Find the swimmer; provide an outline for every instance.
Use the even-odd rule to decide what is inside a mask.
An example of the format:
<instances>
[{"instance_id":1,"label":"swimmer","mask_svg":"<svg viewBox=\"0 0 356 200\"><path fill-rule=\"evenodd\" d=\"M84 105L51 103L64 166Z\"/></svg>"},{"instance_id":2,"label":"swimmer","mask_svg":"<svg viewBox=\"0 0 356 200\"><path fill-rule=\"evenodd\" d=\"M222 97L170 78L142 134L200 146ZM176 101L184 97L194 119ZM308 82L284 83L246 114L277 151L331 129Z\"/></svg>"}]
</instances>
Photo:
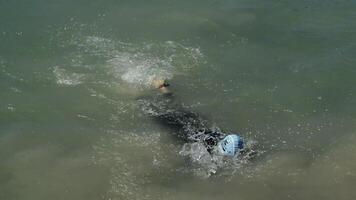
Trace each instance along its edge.
<instances>
[{"instance_id":1,"label":"swimmer","mask_svg":"<svg viewBox=\"0 0 356 200\"><path fill-rule=\"evenodd\" d=\"M244 140L238 135L234 133L225 134L219 130L212 129L207 127L206 121L199 117L199 115L193 112L188 111L179 104L175 103L173 93L168 89L169 85L165 80L159 79L152 80L152 86L156 89L158 89L160 93L149 100L141 99L139 101L142 108L145 113L153 117L164 125L173 128L178 137L182 139L186 142L202 142L210 154L217 154L230 157L233 157L244 152Z\"/></svg>"}]
</instances>

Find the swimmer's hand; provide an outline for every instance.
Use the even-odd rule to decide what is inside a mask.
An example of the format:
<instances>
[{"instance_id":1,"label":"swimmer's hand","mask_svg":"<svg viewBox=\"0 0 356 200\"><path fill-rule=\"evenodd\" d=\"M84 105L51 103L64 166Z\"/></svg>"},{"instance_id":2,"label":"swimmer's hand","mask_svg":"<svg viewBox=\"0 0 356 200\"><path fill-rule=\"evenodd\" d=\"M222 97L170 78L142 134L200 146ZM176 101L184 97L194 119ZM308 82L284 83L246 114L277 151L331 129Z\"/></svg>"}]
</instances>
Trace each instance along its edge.
<instances>
[{"instance_id":1,"label":"swimmer's hand","mask_svg":"<svg viewBox=\"0 0 356 200\"><path fill-rule=\"evenodd\" d=\"M165 84L166 81L162 79L154 79L151 83L151 84L154 88L158 89Z\"/></svg>"}]
</instances>

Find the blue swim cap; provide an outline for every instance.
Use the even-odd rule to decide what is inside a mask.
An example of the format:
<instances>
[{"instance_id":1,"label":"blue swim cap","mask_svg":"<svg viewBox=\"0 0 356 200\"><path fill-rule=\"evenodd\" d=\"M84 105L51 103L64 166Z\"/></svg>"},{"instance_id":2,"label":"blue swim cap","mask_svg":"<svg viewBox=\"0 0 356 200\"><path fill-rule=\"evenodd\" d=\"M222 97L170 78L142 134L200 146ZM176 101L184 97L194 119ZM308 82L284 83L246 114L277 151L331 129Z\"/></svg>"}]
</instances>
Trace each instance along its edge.
<instances>
[{"instance_id":1,"label":"blue swim cap","mask_svg":"<svg viewBox=\"0 0 356 200\"><path fill-rule=\"evenodd\" d=\"M228 135L222 140L218 143L218 147L219 151L222 155L229 156L233 156L240 151L244 147L244 143L241 137L235 134L230 134L232 135Z\"/></svg>"}]
</instances>

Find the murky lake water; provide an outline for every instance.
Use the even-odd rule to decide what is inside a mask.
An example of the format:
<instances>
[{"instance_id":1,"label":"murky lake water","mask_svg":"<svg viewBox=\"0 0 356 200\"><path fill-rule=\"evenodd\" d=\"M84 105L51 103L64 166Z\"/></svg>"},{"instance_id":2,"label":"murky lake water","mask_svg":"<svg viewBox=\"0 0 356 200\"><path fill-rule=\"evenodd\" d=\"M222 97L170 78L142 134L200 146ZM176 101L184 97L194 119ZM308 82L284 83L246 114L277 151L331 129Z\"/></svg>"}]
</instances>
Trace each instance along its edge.
<instances>
[{"instance_id":1,"label":"murky lake water","mask_svg":"<svg viewBox=\"0 0 356 200\"><path fill-rule=\"evenodd\" d=\"M350 200L356 199L356 62L356 1L331 1L212 0L170 1L157 0L147 1L46 1L0 0L0 200L24 200L73 199L77 200L208 199L270 200L300 199L323 200L335 199ZM259 155L251 160L241 160L232 164L217 167L191 152L173 137L171 131L161 126L141 112L137 105L137 98L150 94L149 81L158 77L168 79L178 100L191 110L199 113L213 125L225 131L239 132L246 140L258 142Z\"/></svg>"}]
</instances>

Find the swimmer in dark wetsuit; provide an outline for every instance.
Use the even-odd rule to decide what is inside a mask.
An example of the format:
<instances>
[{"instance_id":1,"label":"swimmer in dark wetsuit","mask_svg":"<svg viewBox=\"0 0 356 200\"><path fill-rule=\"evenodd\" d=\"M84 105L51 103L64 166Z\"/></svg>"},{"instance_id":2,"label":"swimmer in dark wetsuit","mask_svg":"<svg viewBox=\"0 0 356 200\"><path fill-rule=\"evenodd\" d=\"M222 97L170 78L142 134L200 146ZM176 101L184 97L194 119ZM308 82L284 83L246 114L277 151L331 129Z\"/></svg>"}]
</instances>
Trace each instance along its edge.
<instances>
[{"instance_id":1,"label":"swimmer in dark wetsuit","mask_svg":"<svg viewBox=\"0 0 356 200\"><path fill-rule=\"evenodd\" d=\"M168 88L169 84L163 80L154 80L152 85L160 91L160 94L149 100L141 99L139 100L142 110L147 114L153 117L161 123L174 129L178 137L187 142L202 142L210 154L215 153L227 156L235 156L242 152L244 148L244 142L242 138L235 134L226 134L218 130L207 128L206 122L195 113L186 110L180 105L174 102L173 95Z\"/></svg>"}]
</instances>

